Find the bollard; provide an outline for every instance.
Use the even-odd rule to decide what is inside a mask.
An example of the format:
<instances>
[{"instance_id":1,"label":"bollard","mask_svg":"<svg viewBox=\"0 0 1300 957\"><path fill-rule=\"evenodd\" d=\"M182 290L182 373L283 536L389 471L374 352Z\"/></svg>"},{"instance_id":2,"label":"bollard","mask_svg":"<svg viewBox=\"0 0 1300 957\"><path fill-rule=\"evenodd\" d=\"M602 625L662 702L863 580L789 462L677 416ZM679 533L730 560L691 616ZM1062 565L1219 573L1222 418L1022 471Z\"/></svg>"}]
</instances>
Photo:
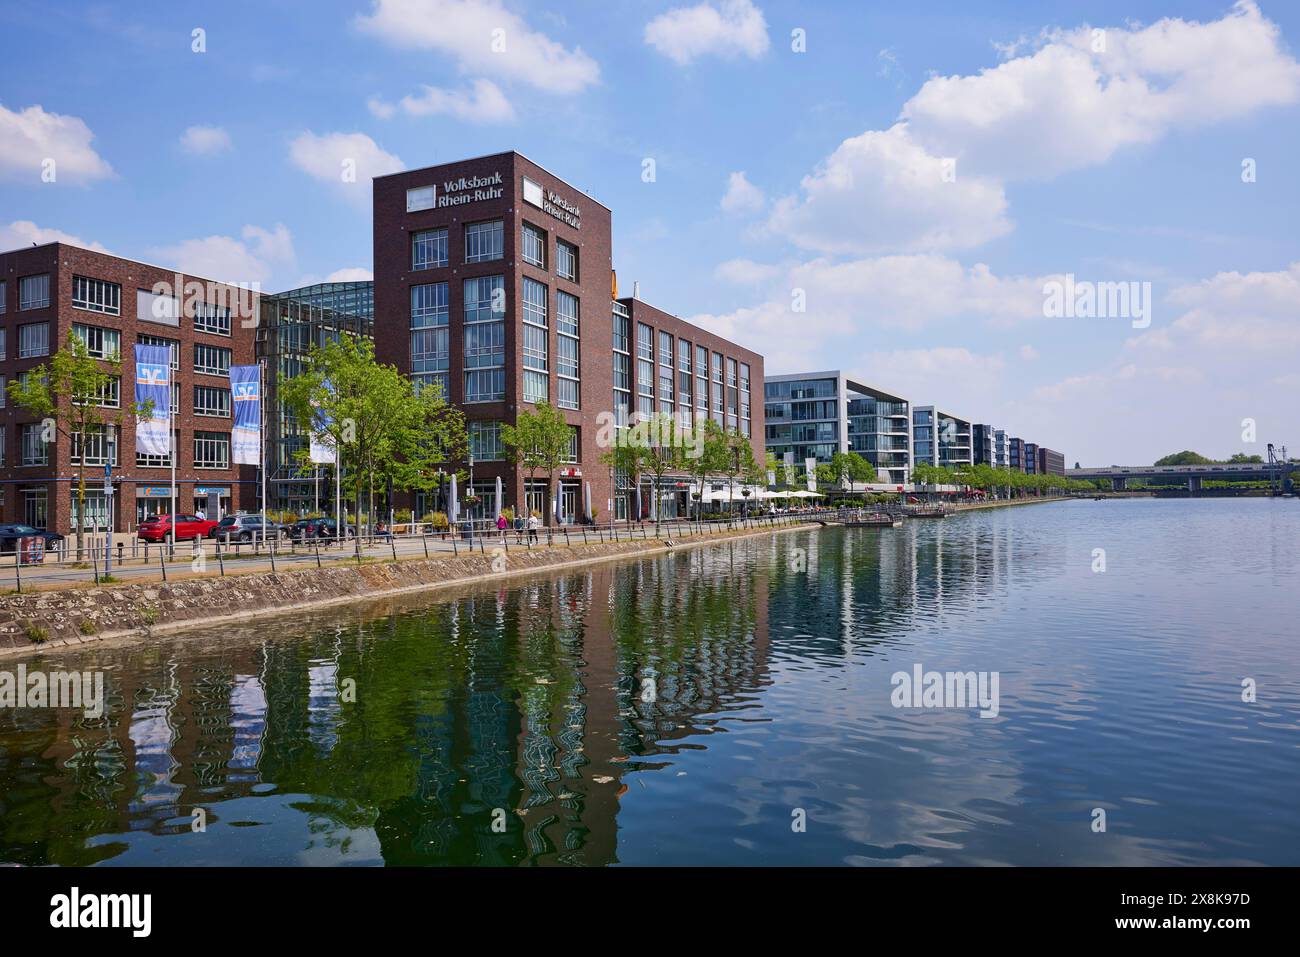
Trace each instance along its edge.
<instances>
[{"instance_id":1,"label":"bollard","mask_svg":"<svg viewBox=\"0 0 1300 957\"><path fill-rule=\"evenodd\" d=\"M167 580L166 557L164 549L160 548L159 552L160 564L163 580L165 583Z\"/></svg>"}]
</instances>

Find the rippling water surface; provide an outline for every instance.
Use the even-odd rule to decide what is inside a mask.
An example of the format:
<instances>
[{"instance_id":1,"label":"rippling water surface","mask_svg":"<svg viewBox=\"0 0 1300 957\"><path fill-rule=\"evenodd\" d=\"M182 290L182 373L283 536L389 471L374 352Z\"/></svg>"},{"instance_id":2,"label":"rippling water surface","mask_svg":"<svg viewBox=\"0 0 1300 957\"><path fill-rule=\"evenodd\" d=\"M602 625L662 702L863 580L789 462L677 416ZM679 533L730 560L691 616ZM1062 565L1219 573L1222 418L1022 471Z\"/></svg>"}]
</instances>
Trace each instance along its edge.
<instances>
[{"instance_id":1,"label":"rippling water surface","mask_svg":"<svg viewBox=\"0 0 1300 957\"><path fill-rule=\"evenodd\" d=\"M104 670L109 704L104 718L36 709L0 712L0 860L28 864L1300 864L1300 598L1300 506L1291 499L1080 501L974 513L887 530L812 530L765 536L536 579L126 644L31 656L27 668ZM984 719L973 709L895 709L890 676L919 664L926 670L999 673L1000 714ZM1254 681L1258 700L1243 702L1242 680ZM1106 832L1093 832L1095 808L1106 811ZM197 808L206 816L206 831L192 830Z\"/></svg>"}]
</instances>

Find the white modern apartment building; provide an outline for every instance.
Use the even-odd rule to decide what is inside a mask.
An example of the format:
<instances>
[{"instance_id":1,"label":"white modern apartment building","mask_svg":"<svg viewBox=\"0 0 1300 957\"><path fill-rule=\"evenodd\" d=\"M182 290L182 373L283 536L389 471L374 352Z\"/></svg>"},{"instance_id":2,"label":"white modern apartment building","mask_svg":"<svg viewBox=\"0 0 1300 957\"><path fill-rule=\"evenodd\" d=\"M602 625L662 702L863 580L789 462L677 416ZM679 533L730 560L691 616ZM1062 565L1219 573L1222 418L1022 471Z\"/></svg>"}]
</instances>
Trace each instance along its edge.
<instances>
[{"instance_id":1,"label":"white modern apartment building","mask_svg":"<svg viewBox=\"0 0 1300 957\"><path fill-rule=\"evenodd\" d=\"M913 440L913 462L949 467L974 464L974 450L972 438L972 422L932 405L922 406L913 406L911 417Z\"/></svg>"},{"instance_id":2,"label":"white modern apartment building","mask_svg":"<svg viewBox=\"0 0 1300 957\"><path fill-rule=\"evenodd\" d=\"M771 376L765 378L765 448L780 461L791 460L801 474L806 458L814 458L820 463L829 462L835 452L856 452L872 463L878 474L877 484L902 485L910 483L912 456L912 417L907 399L849 378L840 370Z\"/></svg>"}]
</instances>

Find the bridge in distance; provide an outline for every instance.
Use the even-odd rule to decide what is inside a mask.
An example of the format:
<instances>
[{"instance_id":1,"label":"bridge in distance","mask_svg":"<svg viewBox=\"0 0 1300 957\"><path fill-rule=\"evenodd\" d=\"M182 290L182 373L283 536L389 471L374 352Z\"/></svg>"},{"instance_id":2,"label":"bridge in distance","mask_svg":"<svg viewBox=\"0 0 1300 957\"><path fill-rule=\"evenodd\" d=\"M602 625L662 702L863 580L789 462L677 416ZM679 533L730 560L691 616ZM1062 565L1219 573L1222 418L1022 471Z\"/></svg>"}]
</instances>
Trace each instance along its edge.
<instances>
[{"instance_id":1,"label":"bridge in distance","mask_svg":"<svg viewBox=\"0 0 1300 957\"><path fill-rule=\"evenodd\" d=\"M1114 491L1125 490L1128 480L1158 480L1167 483L1173 480L1185 481L1191 494L1199 493L1205 480L1285 482L1292 473L1300 469L1300 463L1290 462L1269 463L1217 463L1201 465L1139 466L1117 466L1068 469L1065 473L1067 477L1091 481L1108 478Z\"/></svg>"}]
</instances>

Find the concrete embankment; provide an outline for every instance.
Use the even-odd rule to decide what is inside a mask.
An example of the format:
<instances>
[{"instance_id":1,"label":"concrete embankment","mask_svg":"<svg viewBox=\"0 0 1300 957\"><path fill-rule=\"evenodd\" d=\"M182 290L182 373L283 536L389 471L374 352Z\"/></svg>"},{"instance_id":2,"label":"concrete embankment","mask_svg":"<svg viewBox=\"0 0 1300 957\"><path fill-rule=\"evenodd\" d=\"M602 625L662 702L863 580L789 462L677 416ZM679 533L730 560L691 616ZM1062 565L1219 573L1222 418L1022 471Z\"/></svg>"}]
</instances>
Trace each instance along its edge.
<instances>
[{"instance_id":1,"label":"concrete embankment","mask_svg":"<svg viewBox=\"0 0 1300 957\"><path fill-rule=\"evenodd\" d=\"M1008 507L1070 500L1071 496L1052 496L1050 497L1028 497L1024 498L995 500L983 502L961 503L950 506L959 511Z\"/></svg>"},{"instance_id":2,"label":"concrete embankment","mask_svg":"<svg viewBox=\"0 0 1300 957\"><path fill-rule=\"evenodd\" d=\"M0 655L24 653L100 640L168 632L333 604L357 602L398 594L561 569L597 562L646 555L782 531L817 528L816 523L732 530L683 538L671 545L654 537L643 540L501 550L452 557L344 564L286 572L217 577L212 575L164 584L158 582L4 595L0 600Z\"/></svg>"}]
</instances>

